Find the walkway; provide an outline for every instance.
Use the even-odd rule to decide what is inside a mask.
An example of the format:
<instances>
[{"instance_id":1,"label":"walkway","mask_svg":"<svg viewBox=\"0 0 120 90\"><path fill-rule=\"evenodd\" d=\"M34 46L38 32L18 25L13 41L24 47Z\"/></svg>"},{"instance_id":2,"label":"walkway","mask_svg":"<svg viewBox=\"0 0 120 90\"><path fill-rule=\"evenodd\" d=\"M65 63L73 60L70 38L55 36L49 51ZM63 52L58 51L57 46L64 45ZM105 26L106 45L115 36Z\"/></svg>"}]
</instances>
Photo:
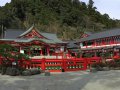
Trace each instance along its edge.
<instances>
[{"instance_id":1,"label":"walkway","mask_svg":"<svg viewBox=\"0 0 120 90\"><path fill-rule=\"evenodd\" d=\"M120 88L120 84L119 86L120 80L120 71L116 71L118 70L114 71L103 71L95 73L90 73L86 71L74 72L56 73L52 73L52 75L50 76L44 76L43 74L39 75L29 76L31 77L26 76L24 77L18 76L20 77L3 76L0 75L0 90L119 90Z\"/></svg>"}]
</instances>

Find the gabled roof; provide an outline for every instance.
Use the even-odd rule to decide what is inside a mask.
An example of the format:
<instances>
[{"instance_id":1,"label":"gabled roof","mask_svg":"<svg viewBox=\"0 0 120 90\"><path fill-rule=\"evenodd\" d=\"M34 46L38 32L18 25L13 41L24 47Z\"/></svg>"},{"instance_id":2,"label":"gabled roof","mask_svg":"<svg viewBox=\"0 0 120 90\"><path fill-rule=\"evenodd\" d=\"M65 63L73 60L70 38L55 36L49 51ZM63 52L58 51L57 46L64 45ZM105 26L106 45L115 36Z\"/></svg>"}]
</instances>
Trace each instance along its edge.
<instances>
[{"instance_id":1,"label":"gabled roof","mask_svg":"<svg viewBox=\"0 0 120 90\"><path fill-rule=\"evenodd\" d=\"M13 39L17 38L20 34L24 32L26 30L20 29L7 29L5 32L4 39Z\"/></svg>"},{"instance_id":2,"label":"gabled roof","mask_svg":"<svg viewBox=\"0 0 120 90\"><path fill-rule=\"evenodd\" d=\"M19 35L20 37L25 35L31 31L35 26L33 24L28 30L24 32ZM37 29L36 28L36 30L37 30Z\"/></svg>"},{"instance_id":3,"label":"gabled roof","mask_svg":"<svg viewBox=\"0 0 120 90\"><path fill-rule=\"evenodd\" d=\"M59 39L58 39L56 34L48 33L41 33L41 35L42 35L47 38L47 39L52 40L58 43L63 43L63 41Z\"/></svg>"},{"instance_id":4,"label":"gabled roof","mask_svg":"<svg viewBox=\"0 0 120 90\"><path fill-rule=\"evenodd\" d=\"M82 38L79 40L77 41L80 42L92 40L103 38L108 37L116 36L120 35L120 29L110 29L112 30L102 31L104 32L95 33L87 37L83 38Z\"/></svg>"},{"instance_id":5,"label":"gabled roof","mask_svg":"<svg viewBox=\"0 0 120 90\"><path fill-rule=\"evenodd\" d=\"M64 42L59 39L58 39L56 34L48 33L43 33L38 31L34 26L33 24L27 31L20 29L8 29L6 30L4 39L0 39L3 40L10 40L10 39L18 41L16 42L21 42L19 41L24 42L28 42L32 40L35 40L35 38L28 39L26 38L18 38L20 39L17 38L18 36L21 37L27 34L33 30L34 27L35 29L38 33L44 37L46 38L36 38L36 40L40 40L45 42L48 43L66 43Z\"/></svg>"}]
</instances>

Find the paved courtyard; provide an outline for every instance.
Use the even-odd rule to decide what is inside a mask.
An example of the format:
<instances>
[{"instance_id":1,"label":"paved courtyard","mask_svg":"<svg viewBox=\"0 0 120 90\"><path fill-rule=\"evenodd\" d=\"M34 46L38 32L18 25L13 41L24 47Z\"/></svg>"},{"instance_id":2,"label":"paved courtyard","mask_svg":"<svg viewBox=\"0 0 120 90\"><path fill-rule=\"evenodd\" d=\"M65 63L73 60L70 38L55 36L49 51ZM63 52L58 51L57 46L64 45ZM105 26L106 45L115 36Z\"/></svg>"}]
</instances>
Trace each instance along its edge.
<instances>
[{"instance_id":1,"label":"paved courtyard","mask_svg":"<svg viewBox=\"0 0 120 90\"><path fill-rule=\"evenodd\" d=\"M56 73L52 73L51 76L44 76L43 74L39 75L29 76L21 76L13 77L5 75L4 76L0 75L0 90L120 90L120 71L118 70L114 70L116 71L110 70L112 71L101 71L96 73L92 73L85 71L74 72Z\"/></svg>"}]
</instances>

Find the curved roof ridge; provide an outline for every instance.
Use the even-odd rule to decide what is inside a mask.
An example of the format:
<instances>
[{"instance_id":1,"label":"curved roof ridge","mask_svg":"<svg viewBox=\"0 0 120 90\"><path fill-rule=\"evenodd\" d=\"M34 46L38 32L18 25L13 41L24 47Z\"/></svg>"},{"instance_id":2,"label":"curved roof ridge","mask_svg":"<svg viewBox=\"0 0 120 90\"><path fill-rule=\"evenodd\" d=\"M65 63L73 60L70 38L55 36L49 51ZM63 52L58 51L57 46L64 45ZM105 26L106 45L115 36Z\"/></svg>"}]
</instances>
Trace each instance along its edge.
<instances>
[{"instance_id":1,"label":"curved roof ridge","mask_svg":"<svg viewBox=\"0 0 120 90\"><path fill-rule=\"evenodd\" d=\"M28 33L34 28L34 23L29 29L20 35L18 36L22 36Z\"/></svg>"}]
</instances>

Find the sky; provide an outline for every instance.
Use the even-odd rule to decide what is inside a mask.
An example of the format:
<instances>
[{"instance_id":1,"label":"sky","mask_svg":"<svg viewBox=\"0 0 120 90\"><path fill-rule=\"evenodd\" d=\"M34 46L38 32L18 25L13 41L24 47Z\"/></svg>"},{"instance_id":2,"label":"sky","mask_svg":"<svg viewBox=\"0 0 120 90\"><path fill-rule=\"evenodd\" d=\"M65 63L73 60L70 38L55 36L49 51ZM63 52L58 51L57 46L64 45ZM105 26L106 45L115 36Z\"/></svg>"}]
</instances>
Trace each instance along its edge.
<instances>
[{"instance_id":1,"label":"sky","mask_svg":"<svg viewBox=\"0 0 120 90\"><path fill-rule=\"evenodd\" d=\"M120 10L119 12L120 8L120 0L93 0L94 2L94 6L98 8L97 9L101 14L105 14L106 13L113 19L120 19ZM4 6L6 3L12 1L10 0L0 0L0 6ZM87 3L88 3L89 0L79 0Z\"/></svg>"},{"instance_id":2,"label":"sky","mask_svg":"<svg viewBox=\"0 0 120 90\"><path fill-rule=\"evenodd\" d=\"M0 6L4 6L6 3L12 1L10 0L0 0Z\"/></svg>"},{"instance_id":3,"label":"sky","mask_svg":"<svg viewBox=\"0 0 120 90\"><path fill-rule=\"evenodd\" d=\"M98 11L102 14L103 14L107 13L112 19L120 19L120 10L119 12L120 8L120 0L93 0L94 2L94 6L97 7L97 11ZM88 4L88 1L90 0L79 0L85 2Z\"/></svg>"}]
</instances>

